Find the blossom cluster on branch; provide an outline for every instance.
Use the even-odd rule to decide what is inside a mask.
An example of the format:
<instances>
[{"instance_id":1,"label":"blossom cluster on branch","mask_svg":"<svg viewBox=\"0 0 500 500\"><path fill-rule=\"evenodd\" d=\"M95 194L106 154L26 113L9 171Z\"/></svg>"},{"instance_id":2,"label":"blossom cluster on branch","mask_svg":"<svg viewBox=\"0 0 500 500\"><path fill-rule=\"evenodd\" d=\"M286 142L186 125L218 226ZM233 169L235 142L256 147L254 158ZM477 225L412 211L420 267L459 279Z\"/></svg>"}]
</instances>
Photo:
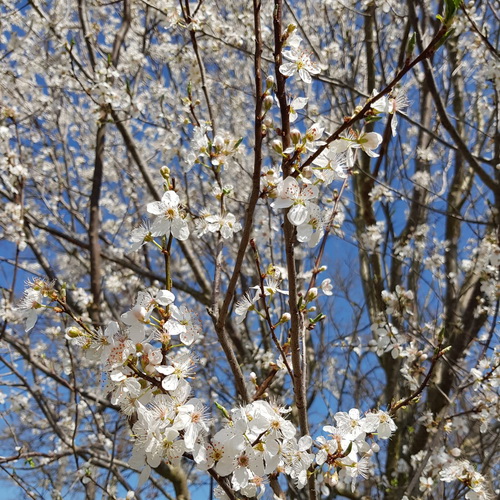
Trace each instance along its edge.
<instances>
[{"instance_id":1,"label":"blossom cluster on branch","mask_svg":"<svg viewBox=\"0 0 500 500\"><path fill-rule=\"evenodd\" d=\"M498 52L490 40L492 6L446 0L436 19L434 4L375 0L237 3L179 0L57 1L46 4L6 2L4 8L17 19L11 32L0 30L0 73L5 80L0 107L0 192L1 270L8 279L0 298L0 390L0 403L6 410L0 440L14 450L0 457L0 468L30 497L75 495L138 498L175 495L186 500L199 485L221 499L266 498L308 500L333 497L426 500L432 498L490 500L498 493L498 417L500 410L500 346L497 328L500 300L498 133ZM21 301L16 299L23 277L32 274ZM35 477L41 493L27 485Z\"/></svg>"}]
</instances>

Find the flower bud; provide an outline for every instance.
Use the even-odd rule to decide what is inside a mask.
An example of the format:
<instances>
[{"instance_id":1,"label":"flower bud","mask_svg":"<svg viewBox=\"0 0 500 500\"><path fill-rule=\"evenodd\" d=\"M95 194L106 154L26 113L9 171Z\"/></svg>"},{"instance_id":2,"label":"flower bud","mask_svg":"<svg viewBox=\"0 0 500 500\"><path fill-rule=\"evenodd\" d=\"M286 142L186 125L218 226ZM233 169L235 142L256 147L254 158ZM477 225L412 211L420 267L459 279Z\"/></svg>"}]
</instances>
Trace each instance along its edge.
<instances>
[{"instance_id":1,"label":"flower bud","mask_svg":"<svg viewBox=\"0 0 500 500\"><path fill-rule=\"evenodd\" d=\"M170 171L169 167L166 166L162 166L160 170L160 173L165 180L168 181L170 176Z\"/></svg>"},{"instance_id":2,"label":"flower bud","mask_svg":"<svg viewBox=\"0 0 500 500\"><path fill-rule=\"evenodd\" d=\"M306 298L306 302L309 302L317 298L318 296L318 290L315 286L308 291Z\"/></svg>"},{"instance_id":3,"label":"flower bud","mask_svg":"<svg viewBox=\"0 0 500 500\"><path fill-rule=\"evenodd\" d=\"M275 80L273 75L269 75L266 79L266 89L269 89L273 87L275 83Z\"/></svg>"},{"instance_id":4,"label":"flower bud","mask_svg":"<svg viewBox=\"0 0 500 500\"><path fill-rule=\"evenodd\" d=\"M73 339L84 335L82 331L79 329L75 327L70 327L66 329L65 335L67 339Z\"/></svg>"},{"instance_id":5,"label":"flower bud","mask_svg":"<svg viewBox=\"0 0 500 500\"><path fill-rule=\"evenodd\" d=\"M293 128L290 132L290 136L293 143L293 144L297 144L299 141L301 137L301 133L300 132L297 128Z\"/></svg>"},{"instance_id":6,"label":"flower bud","mask_svg":"<svg viewBox=\"0 0 500 500\"><path fill-rule=\"evenodd\" d=\"M312 177L313 173L312 167L308 166L302 169L302 176L307 179L309 179Z\"/></svg>"},{"instance_id":7,"label":"flower bud","mask_svg":"<svg viewBox=\"0 0 500 500\"><path fill-rule=\"evenodd\" d=\"M277 139L276 138L273 142L272 140L271 146L274 151L280 154L284 153L283 152L283 145L281 140Z\"/></svg>"},{"instance_id":8,"label":"flower bud","mask_svg":"<svg viewBox=\"0 0 500 500\"><path fill-rule=\"evenodd\" d=\"M283 314L280 320L280 323L284 323L290 321L291 319L291 314L287 312Z\"/></svg>"},{"instance_id":9,"label":"flower bud","mask_svg":"<svg viewBox=\"0 0 500 500\"><path fill-rule=\"evenodd\" d=\"M213 140L213 143L212 143L215 148L220 149L222 148L224 144L224 140L223 139L220 135L216 135Z\"/></svg>"},{"instance_id":10,"label":"flower bud","mask_svg":"<svg viewBox=\"0 0 500 500\"><path fill-rule=\"evenodd\" d=\"M266 95L263 100L263 107L265 112L269 111L272 107L273 103L273 97L270 95Z\"/></svg>"}]
</instances>

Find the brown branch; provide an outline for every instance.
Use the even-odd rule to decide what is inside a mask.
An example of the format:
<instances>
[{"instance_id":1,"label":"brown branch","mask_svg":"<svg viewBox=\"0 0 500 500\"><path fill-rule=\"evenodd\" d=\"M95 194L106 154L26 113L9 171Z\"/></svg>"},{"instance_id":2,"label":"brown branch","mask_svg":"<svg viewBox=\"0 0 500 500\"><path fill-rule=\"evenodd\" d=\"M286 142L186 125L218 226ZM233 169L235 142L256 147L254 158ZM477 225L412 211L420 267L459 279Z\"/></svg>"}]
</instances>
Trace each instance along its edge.
<instances>
[{"instance_id":1,"label":"brown branch","mask_svg":"<svg viewBox=\"0 0 500 500\"><path fill-rule=\"evenodd\" d=\"M278 366L273 364L269 373L267 376L257 389L252 398L253 401L255 401L262 397L271 383L274 379L276 375L279 371L280 370Z\"/></svg>"},{"instance_id":2,"label":"brown branch","mask_svg":"<svg viewBox=\"0 0 500 500\"><path fill-rule=\"evenodd\" d=\"M8 463L13 462L20 460L27 460L33 458L39 457L48 458L52 460L58 460L63 457L73 454L69 451L56 453L50 452L38 452L34 451L30 452L24 452L20 451L18 454L10 456L0 456L0 464Z\"/></svg>"},{"instance_id":3,"label":"brown branch","mask_svg":"<svg viewBox=\"0 0 500 500\"><path fill-rule=\"evenodd\" d=\"M191 41L200 72L201 84L207 107L211 123L213 132L215 135L215 123L209 96L206 84L205 71L204 65L200 55L195 30L189 27L189 33ZM191 15L190 8L190 4L189 0L185 0L184 7L181 2L181 7L184 17L185 22L189 25L194 21Z\"/></svg>"},{"instance_id":4,"label":"brown branch","mask_svg":"<svg viewBox=\"0 0 500 500\"><path fill-rule=\"evenodd\" d=\"M89 308L89 314L95 326L101 324L100 303L102 288L101 252L99 241L100 219L100 211L99 204L103 177L105 136L107 113L103 110L101 114L96 136L96 141L95 162L90 201L90 217L88 230L88 234L90 254L90 278L91 282L90 287L92 295L92 303Z\"/></svg>"},{"instance_id":5,"label":"brown branch","mask_svg":"<svg viewBox=\"0 0 500 500\"><path fill-rule=\"evenodd\" d=\"M245 214L245 221L233 271L227 288L223 303L220 309L216 323L216 330L220 341L236 378L238 390L244 401L250 401L241 372L229 342L229 337L224 328L230 305L233 300L237 284L252 230L254 213L259 198L260 186L260 178L262 166L262 143L263 139L262 126L262 103L263 99L262 90L261 56L262 48L260 17L261 0L254 0L254 23L255 45L254 67L255 81L255 94L256 98L254 120L254 136L255 140L254 153L254 164L252 178L252 189Z\"/></svg>"},{"instance_id":6,"label":"brown branch","mask_svg":"<svg viewBox=\"0 0 500 500\"><path fill-rule=\"evenodd\" d=\"M130 0L124 0L123 11L123 22L115 37L113 45L111 61L112 60L113 67L117 67L119 62L120 52L124 42L125 38L130 26L131 20L131 5Z\"/></svg>"},{"instance_id":7,"label":"brown branch","mask_svg":"<svg viewBox=\"0 0 500 500\"><path fill-rule=\"evenodd\" d=\"M366 114L371 108L372 104L376 102L384 96L391 92L394 87L414 66L430 57L437 49L439 44L449 30L444 24L437 32L427 47L412 61L406 61L404 67L400 70L389 84L381 91L372 98L368 100L365 104L359 111L349 118L333 133L325 140L326 144L318 148L316 152L311 155L302 165L300 170L310 165L324 150L331 143L339 138L342 133L350 128L357 122L364 118ZM297 176L299 172L295 172L294 175Z\"/></svg>"},{"instance_id":8,"label":"brown branch","mask_svg":"<svg viewBox=\"0 0 500 500\"><path fill-rule=\"evenodd\" d=\"M488 49L497 59L500 59L500 55L498 51L491 43L488 39L480 30L476 24L467 11L466 7L463 1L460 6L464 12L464 13L472 27L474 32L477 34Z\"/></svg>"},{"instance_id":9,"label":"brown branch","mask_svg":"<svg viewBox=\"0 0 500 500\"><path fill-rule=\"evenodd\" d=\"M119 117L115 110L111 110L111 115L115 124L123 138L125 145L133 158L152 197L156 200L160 200L161 196L149 174L147 164L142 158L133 138L124 123ZM177 241L185 257L188 262L197 282L202 290L208 297L211 287L199 262L187 241Z\"/></svg>"},{"instance_id":10,"label":"brown branch","mask_svg":"<svg viewBox=\"0 0 500 500\"><path fill-rule=\"evenodd\" d=\"M306 366L305 353L302 353L302 340L304 332L303 318L298 308L297 281L297 273L295 265L294 249L295 245L295 228L285 214L284 227L285 251L289 288L289 297L288 301L291 317L290 344L293 372L293 382L295 403L297 410L301 436L309 435L308 413L307 415ZM274 66L277 89L276 96L280 105L281 124L283 148L285 151L290 145L290 130L289 111L286 96L286 77L282 75L279 69L282 63L283 34L282 19L282 0L275 0L274 5L273 25L274 35ZM317 496L314 476L310 475L308 482L310 500L315 500ZM292 163L283 158L282 167L283 179L292 174Z\"/></svg>"},{"instance_id":11,"label":"brown branch","mask_svg":"<svg viewBox=\"0 0 500 500\"><path fill-rule=\"evenodd\" d=\"M474 171L487 187L495 193L498 188L497 183L486 172L479 164L466 145L454 126L451 122L441 99L440 94L435 81L431 64L427 57L422 59L424 66L424 70L426 78L426 82L435 104L437 112L443 126L455 143L457 147ZM413 2L409 2L410 11L410 15L413 20L414 28L417 34L417 45L421 51L423 48L422 38L415 13ZM423 53L429 48L428 47L421 52ZM443 26L440 30L442 32Z\"/></svg>"},{"instance_id":12,"label":"brown branch","mask_svg":"<svg viewBox=\"0 0 500 500\"><path fill-rule=\"evenodd\" d=\"M420 395L428 384L438 361L450 348L441 349L439 346L431 360L431 365L424 379L417 389L411 394L407 397L399 401L395 404L388 407L388 413L392 416L394 416L398 410L410 404L416 400Z\"/></svg>"}]
</instances>

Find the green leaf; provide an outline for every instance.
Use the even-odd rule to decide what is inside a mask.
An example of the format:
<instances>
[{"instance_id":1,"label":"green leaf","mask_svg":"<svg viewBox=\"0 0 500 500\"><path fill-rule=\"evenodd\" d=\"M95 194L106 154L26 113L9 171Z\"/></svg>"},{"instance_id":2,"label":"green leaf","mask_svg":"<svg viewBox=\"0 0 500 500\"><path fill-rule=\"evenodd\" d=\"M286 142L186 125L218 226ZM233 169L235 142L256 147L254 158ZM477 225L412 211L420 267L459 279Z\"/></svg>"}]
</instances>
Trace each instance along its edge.
<instances>
[{"instance_id":1,"label":"green leaf","mask_svg":"<svg viewBox=\"0 0 500 500\"><path fill-rule=\"evenodd\" d=\"M353 445L353 444L351 441L348 446L343 452L343 456L347 456L351 453Z\"/></svg>"},{"instance_id":2,"label":"green leaf","mask_svg":"<svg viewBox=\"0 0 500 500\"><path fill-rule=\"evenodd\" d=\"M215 405L217 408L222 414L226 419L231 420L231 418L227 410L222 405L217 402L215 402Z\"/></svg>"},{"instance_id":3,"label":"green leaf","mask_svg":"<svg viewBox=\"0 0 500 500\"><path fill-rule=\"evenodd\" d=\"M375 122L381 120L382 117L380 116L375 116L371 115L373 116L367 116L365 117L365 121L369 123Z\"/></svg>"},{"instance_id":4,"label":"green leaf","mask_svg":"<svg viewBox=\"0 0 500 500\"><path fill-rule=\"evenodd\" d=\"M449 24L453 19L460 5L460 0L445 0L445 9L444 22L445 24Z\"/></svg>"},{"instance_id":5,"label":"green leaf","mask_svg":"<svg viewBox=\"0 0 500 500\"><path fill-rule=\"evenodd\" d=\"M311 324L315 324L320 321L324 320L327 317L324 314L320 313L314 318L309 320Z\"/></svg>"}]
</instances>

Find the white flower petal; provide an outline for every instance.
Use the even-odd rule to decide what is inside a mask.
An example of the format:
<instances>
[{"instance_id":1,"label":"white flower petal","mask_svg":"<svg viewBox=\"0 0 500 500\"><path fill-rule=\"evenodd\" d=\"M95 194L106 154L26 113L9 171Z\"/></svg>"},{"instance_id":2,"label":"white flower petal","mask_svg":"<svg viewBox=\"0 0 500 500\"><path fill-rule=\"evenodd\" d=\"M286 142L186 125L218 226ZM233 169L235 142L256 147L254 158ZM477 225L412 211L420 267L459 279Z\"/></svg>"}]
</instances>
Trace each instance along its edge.
<instances>
[{"instance_id":1,"label":"white flower petal","mask_svg":"<svg viewBox=\"0 0 500 500\"><path fill-rule=\"evenodd\" d=\"M291 223L296 226L300 226L302 224L307 220L309 212L306 206L302 205L303 204L299 204L292 207L288 213L288 218Z\"/></svg>"}]
</instances>

